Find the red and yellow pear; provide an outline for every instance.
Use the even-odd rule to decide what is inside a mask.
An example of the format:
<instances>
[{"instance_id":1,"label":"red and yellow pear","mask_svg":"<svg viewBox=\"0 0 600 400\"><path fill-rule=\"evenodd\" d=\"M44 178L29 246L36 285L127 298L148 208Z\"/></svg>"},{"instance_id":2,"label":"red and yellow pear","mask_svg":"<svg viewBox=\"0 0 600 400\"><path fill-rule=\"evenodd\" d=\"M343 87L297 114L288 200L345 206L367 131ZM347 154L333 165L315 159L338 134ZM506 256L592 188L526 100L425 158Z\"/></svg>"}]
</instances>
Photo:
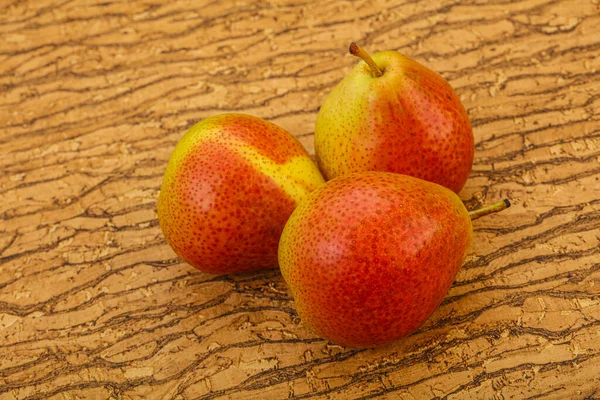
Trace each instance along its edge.
<instances>
[{"instance_id":1,"label":"red and yellow pear","mask_svg":"<svg viewBox=\"0 0 600 400\"><path fill-rule=\"evenodd\" d=\"M330 93L319 110L315 128L315 151L318 164L326 180L354 172L369 171L385 171L405 174L440 184L458 193L465 183L471 170L474 152L474 140L471 125L465 108L449 83L438 74L414 60L396 51L385 51L370 55L354 43L350 47L350 53L362 59L351 71Z\"/></svg>"},{"instance_id":2,"label":"red and yellow pear","mask_svg":"<svg viewBox=\"0 0 600 400\"><path fill-rule=\"evenodd\" d=\"M282 274L293 295L297 311L303 322L318 335L340 345L352 347L376 347L392 342L417 330L428 319L444 298L464 260L472 240L472 220L508 207L510 203L506 200L470 213L454 192L440 185L405 175L383 172L362 172L335 178L311 193L293 212L283 231L279 248L279 261Z\"/></svg>"},{"instance_id":3,"label":"red and yellow pear","mask_svg":"<svg viewBox=\"0 0 600 400\"><path fill-rule=\"evenodd\" d=\"M296 206L310 192L324 182L319 170L299 141L281 127L256 117L242 114L222 114L202 120L190 129L177 144L170 158L165 174L158 202L158 218L163 233L168 243L181 258L200 270L214 274L238 273L265 268L278 268L277 249L280 235L288 218Z\"/></svg>"}]
</instances>

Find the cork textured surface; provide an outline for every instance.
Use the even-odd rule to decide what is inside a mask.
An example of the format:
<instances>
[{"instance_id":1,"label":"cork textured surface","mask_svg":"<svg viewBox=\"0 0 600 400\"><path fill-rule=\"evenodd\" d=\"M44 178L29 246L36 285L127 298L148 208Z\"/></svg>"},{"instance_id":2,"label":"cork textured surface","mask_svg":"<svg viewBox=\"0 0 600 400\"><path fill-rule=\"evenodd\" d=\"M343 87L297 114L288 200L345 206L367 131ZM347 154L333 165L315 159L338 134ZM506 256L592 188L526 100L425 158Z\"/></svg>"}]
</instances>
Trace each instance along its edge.
<instances>
[{"instance_id":1,"label":"cork textured surface","mask_svg":"<svg viewBox=\"0 0 600 400\"><path fill-rule=\"evenodd\" d=\"M600 5L598 0L536 0L328 1L316 3L302 0L188 1L6 0L0 6L0 399L369 399L600 399ZM474 245L441 307L416 334L380 349L347 349L319 339L300 322L283 279L277 270L216 277L201 273L179 260L163 239L156 217L157 198L168 157L179 139L197 120L223 112L243 112L270 120L296 135L312 155L315 115L328 92L358 61L346 52L353 40L369 51L398 50L437 71L452 84L470 114L475 138L475 161L469 180L459 195L469 210L508 197L514 206L504 212L475 221Z\"/></svg>"}]
</instances>

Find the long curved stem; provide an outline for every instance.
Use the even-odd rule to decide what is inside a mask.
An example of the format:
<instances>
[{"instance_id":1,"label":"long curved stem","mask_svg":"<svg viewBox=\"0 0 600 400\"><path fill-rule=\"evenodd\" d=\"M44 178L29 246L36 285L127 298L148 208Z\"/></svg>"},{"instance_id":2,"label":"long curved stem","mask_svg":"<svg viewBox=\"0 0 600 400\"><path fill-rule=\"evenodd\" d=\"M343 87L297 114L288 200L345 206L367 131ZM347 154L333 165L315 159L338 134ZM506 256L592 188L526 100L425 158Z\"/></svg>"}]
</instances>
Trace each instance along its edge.
<instances>
[{"instance_id":1,"label":"long curved stem","mask_svg":"<svg viewBox=\"0 0 600 400\"><path fill-rule=\"evenodd\" d=\"M471 211L469 213L471 220L475 220L483 216L498 212L510 207L511 203L508 199L504 199L504 200L494 204L490 205L477 210Z\"/></svg>"},{"instance_id":2,"label":"long curved stem","mask_svg":"<svg viewBox=\"0 0 600 400\"><path fill-rule=\"evenodd\" d=\"M378 78L376 77L380 77L384 74L368 53L360 47L354 42L352 42L349 48L349 52L353 55L358 57L364 60L368 65L371 71L373 77Z\"/></svg>"}]
</instances>

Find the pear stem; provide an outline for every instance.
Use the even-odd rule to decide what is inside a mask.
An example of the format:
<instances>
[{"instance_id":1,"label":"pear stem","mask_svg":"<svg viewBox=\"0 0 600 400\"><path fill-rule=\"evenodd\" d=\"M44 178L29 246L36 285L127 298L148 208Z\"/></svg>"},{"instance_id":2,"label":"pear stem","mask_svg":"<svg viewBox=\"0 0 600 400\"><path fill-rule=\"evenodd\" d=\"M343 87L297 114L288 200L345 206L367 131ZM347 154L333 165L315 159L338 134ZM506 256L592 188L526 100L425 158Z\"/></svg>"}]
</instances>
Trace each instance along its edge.
<instances>
[{"instance_id":1,"label":"pear stem","mask_svg":"<svg viewBox=\"0 0 600 400\"><path fill-rule=\"evenodd\" d=\"M469 212L469 217L470 215L471 220L475 220L483 216L498 212L510 207L511 203L508 199L504 199L504 200L494 204Z\"/></svg>"},{"instance_id":2,"label":"pear stem","mask_svg":"<svg viewBox=\"0 0 600 400\"><path fill-rule=\"evenodd\" d=\"M358 57L365 61L368 65L374 78L380 77L384 74L368 53L360 47L354 42L352 42L349 48L349 52L353 55Z\"/></svg>"}]
</instances>

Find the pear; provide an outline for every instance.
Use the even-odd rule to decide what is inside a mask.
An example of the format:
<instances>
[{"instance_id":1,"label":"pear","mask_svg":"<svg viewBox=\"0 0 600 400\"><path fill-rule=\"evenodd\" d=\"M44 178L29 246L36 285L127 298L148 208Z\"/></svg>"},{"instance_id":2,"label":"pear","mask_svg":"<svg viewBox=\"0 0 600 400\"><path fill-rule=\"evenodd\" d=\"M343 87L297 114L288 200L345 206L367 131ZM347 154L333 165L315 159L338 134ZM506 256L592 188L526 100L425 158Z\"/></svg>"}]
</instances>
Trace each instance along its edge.
<instances>
[{"instance_id":1,"label":"pear","mask_svg":"<svg viewBox=\"0 0 600 400\"><path fill-rule=\"evenodd\" d=\"M385 51L370 55L353 42L349 52L363 59L351 71L329 94L319 110L315 128L315 149L318 166L327 180L349 173L365 171L385 171L405 174L440 184L458 193L465 183L471 170L474 152L474 140L470 121L463 105L449 83L438 74L414 60L396 51Z\"/></svg>"},{"instance_id":2,"label":"pear","mask_svg":"<svg viewBox=\"0 0 600 400\"><path fill-rule=\"evenodd\" d=\"M202 120L190 129L177 144L168 163L158 201L158 219L165 238L174 251L187 262L202 271L214 274L238 273L265 268L278 268L277 251L280 235L287 220L295 207L310 192L325 182L314 162L298 140L283 128L256 117L242 114L222 114Z\"/></svg>"},{"instance_id":3,"label":"pear","mask_svg":"<svg viewBox=\"0 0 600 400\"><path fill-rule=\"evenodd\" d=\"M443 186L406 175L384 172L364 172L346 175L332 180L314 191L293 212L284 229L279 246L279 261L282 274L292 293L297 311L303 322L318 335L340 345L363 348L382 346L410 334L421 327L439 305L445 296L464 260L472 240L473 231L471 221L484 215L506 209L511 204L506 200L474 212L468 212L456 194Z\"/></svg>"}]
</instances>

